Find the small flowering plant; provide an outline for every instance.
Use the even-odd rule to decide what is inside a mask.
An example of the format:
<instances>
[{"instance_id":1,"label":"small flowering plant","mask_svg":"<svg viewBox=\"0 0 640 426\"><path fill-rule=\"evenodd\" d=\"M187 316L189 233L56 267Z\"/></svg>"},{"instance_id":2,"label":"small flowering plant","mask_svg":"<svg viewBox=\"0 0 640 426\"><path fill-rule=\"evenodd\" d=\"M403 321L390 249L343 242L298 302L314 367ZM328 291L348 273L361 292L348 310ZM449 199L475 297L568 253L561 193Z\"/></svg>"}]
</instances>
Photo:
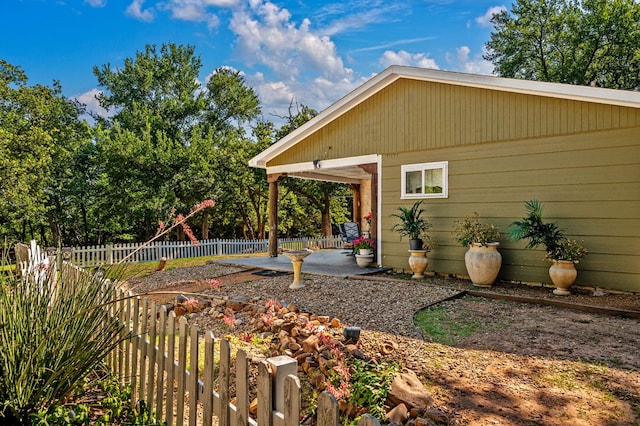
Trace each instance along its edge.
<instances>
[{"instance_id":1,"label":"small flowering plant","mask_svg":"<svg viewBox=\"0 0 640 426\"><path fill-rule=\"evenodd\" d=\"M369 226L369 227L371 226L372 218L372 214L370 211L368 214L363 217L363 218L367 223Z\"/></svg>"},{"instance_id":2,"label":"small flowering plant","mask_svg":"<svg viewBox=\"0 0 640 426\"><path fill-rule=\"evenodd\" d=\"M355 250L366 249L372 250L375 249L375 242L373 239L365 237L366 236L363 236L359 237L353 241L353 245Z\"/></svg>"},{"instance_id":3,"label":"small flowering plant","mask_svg":"<svg viewBox=\"0 0 640 426\"><path fill-rule=\"evenodd\" d=\"M564 238L558 245L547 251L546 258L549 260L563 260L577 263L587 255L588 251L582 242L578 242L576 239Z\"/></svg>"},{"instance_id":4,"label":"small flowering plant","mask_svg":"<svg viewBox=\"0 0 640 426\"><path fill-rule=\"evenodd\" d=\"M479 213L474 213L474 217L465 217L464 219L454 222L454 229L452 233L453 238L464 247L467 247L474 243L486 246L490 243L500 242L500 233L497 227L492 224L479 222Z\"/></svg>"}]
</instances>

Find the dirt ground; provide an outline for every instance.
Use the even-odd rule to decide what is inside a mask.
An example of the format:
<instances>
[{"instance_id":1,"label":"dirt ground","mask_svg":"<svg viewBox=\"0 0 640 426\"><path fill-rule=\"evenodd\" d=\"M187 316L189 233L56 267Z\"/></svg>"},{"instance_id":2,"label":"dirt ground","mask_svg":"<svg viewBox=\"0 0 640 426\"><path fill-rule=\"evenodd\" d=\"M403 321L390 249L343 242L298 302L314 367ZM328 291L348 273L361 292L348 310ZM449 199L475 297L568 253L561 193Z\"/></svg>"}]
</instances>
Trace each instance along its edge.
<instances>
[{"instance_id":1,"label":"dirt ground","mask_svg":"<svg viewBox=\"0 0 640 426\"><path fill-rule=\"evenodd\" d=\"M589 292L574 291L574 295L560 299L565 305L573 304L581 310L468 295L432 305L440 311L442 322L471 325L468 334L455 336L446 344L435 342L427 336L417 338L409 333L391 333L382 326L364 330L359 344L363 352L379 358L380 342L391 340L398 344L398 349L383 360L398 360L407 368L417 373L433 396L433 406L448 416L450 424L469 425L640 425L640 319L636 316L640 310L640 295L594 295ZM221 275L220 295L234 296L237 290L255 284L251 291L277 291L278 285L290 282L291 276L264 279L247 271ZM208 291L209 284L188 268L170 273L159 286L171 291L200 293ZM488 293L508 296L515 293L539 301L559 299L547 288L530 288L520 285L498 284ZM467 281L430 278L419 285L451 288L457 290L474 290ZM632 318L591 313L586 305L618 309ZM228 330L212 319L195 318L218 334L228 334ZM319 294L326 286L314 288L313 298L330 301L336 294ZM403 277L384 275L370 279L372 285L381 280L397 280ZM156 300L166 303L168 295L157 295ZM376 306L381 312L390 306ZM364 299L366 306L376 302ZM207 277L214 278L215 273L209 272ZM235 332L247 331L241 327Z\"/></svg>"}]
</instances>

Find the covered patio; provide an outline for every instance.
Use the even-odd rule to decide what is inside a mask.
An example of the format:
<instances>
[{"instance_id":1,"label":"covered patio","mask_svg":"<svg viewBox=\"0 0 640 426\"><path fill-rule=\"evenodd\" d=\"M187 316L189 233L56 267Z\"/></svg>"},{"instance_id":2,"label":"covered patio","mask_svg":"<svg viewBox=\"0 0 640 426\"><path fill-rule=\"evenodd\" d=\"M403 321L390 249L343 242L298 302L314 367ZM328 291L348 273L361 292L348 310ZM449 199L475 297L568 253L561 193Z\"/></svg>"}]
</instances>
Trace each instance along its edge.
<instances>
[{"instance_id":1,"label":"covered patio","mask_svg":"<svg viewBox=\"0 0 640 426\"><path fill-rule=\"evenodd\" d=\"M376 273L389 269L374 267L362 268L358 267L353 256L346 255L349 252L342 249L324 249L319 251L310 251L310 253L304 260L302 267L302 274L314 274L346 277L354 275L364 275ZM293 267L291 261L284 255L274 257L268 256L261 256L241 257L216 260L216 263L239 265L252 268L257 268L274 271L293 272Z\"/></svg>"}]
</instances>

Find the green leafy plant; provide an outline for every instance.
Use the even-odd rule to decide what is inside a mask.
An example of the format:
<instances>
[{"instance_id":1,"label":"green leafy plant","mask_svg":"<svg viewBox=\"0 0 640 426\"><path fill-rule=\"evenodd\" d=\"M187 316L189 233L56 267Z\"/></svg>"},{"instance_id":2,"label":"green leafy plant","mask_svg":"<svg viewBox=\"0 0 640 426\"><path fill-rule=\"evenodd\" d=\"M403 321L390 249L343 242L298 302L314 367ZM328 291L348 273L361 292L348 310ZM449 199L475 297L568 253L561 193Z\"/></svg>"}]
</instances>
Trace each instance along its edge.
<instances>
[{"instance_id":1,"label":"green leafy plant","mask_svg":"<svg viewBox=\"0 0 640 426\"><path fill-rule=\"evenodd\" d=\"M563 260L577 262L586 256L589 251L580 242L566 238L563 232L555 222L545 222L543 219L543 205L537 200L530 200L525 203L526 215L521 220L513 222L510 226L508 231L511 239L515 241L522 240L527 240L526 248L534 248L540 245L544 245L546 252L546 258L553 260Z\"/></svg>"},{"instance_id":2,"label":"green leafy plant","mask_svg":"<svg viewBox=\"0 0 640 426\"><path fill-rule=\"evenodd\" d=\"M383 362L376 364L368 363L362 360L354 359L349 362L351 373L351 381L349 402L355 406L362 407L373 416L380 419L384 419L386 414L384 405L386 400L391 383L395 375L399 370L399 366L395 363L387 363Z\"/></svg>"},{"instance_id":3,"label":"green leafy plant","mask_svg":"<svg viewBox=\"0 0 640 426\"><path fill-rule=\"evenodd\" d=\"M464 219L454 222L454 229L452 233L454 239L460 244L465 247L467 247L473 243L479 244L486 247L489 243L499 242L501 235L497 227L490 223L481 223L479 220L479 215L476 211L473 217L465 217Z\"/></svg>"},{"instance_id":4,"label":"green leafy plant","mask_svg":"<svg viewBox=\"0 0 640 426\"><path fill-rule=\"evenodd\" d=\"M57 274L48 272L43 275L31 274L21 277L10 274L0 277L0 379L0 423L30 424L29 418L32 413L55 404L73 395L84 379L122 339L128 338L115 312L116 293L112 284L101 277L83 273L65 273Z\"/></svg>"},{"instance_id":5,"label":"green leafy plant","mask_svg":"<svg viewBox=\"0 0 640 426\"><path fill-rule=\"evenodd\" d=\"M428 220L422 216L425 210L421 208L422 200L413 203L415 204L411 208L401 207L403 206L398 207L398 213L391 215L400 220L400 223L395 224L391 229L391 230L400 234L401 239L406 236L414 240L422 239L427 241L427 232L432 226Z\"/></svg>"}]
</instances>

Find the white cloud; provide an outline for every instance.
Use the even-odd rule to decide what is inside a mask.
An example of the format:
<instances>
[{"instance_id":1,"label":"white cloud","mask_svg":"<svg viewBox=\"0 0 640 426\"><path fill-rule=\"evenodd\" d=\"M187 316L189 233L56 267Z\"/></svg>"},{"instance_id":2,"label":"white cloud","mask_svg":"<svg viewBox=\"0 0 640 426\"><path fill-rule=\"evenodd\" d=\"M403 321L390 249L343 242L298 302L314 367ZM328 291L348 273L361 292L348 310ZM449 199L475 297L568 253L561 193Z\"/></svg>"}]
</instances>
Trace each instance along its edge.
<instances>
[{"instance_id":1,"label":"white cloud","mask_svg":"<svg viewBox=\"0 0 640 426\"><path fill-rule=\"evenodd\" d=\"M107 1L108 0L84 0L84 2L92 7L103 7L106 5Z\"/></svg>"},{"instance_id":2,"label":"white cloud","mask_svg":"<svg viewBox=\"0 0 640 426\"><path fill-rule=\"evenodd\" d=\"M75 97L78 101L86 106L87 112L96 115L103 117L108 117L111 115L105 108L101 107L96 97L103 92L95 88L87 92L81 94Z\"/></svg>"},{"instance_id":3,"label":"white cloud","mask_svg":"<svg viewBox=\"0 0 640 426\"><path fill-rule=\"evenodd\" d=\"M145 0L133 0L133 2L126 8L125 13L126 15L146 22L150 22L154 20L155 16L152 8L148 8L143 10L143 5Z\"/></svg>"},{"instance_id":4,"label":"white cloud","mask_svg":"<svg viewBox=\"0 0 640 426\"><path fill-rule=\"evenodd\" d=\"M384 68L393 65L401 65L435 69L440 69L435 60L422 53L410 53L404 50L396 51L387 50L383 54L379 61Z\"/></svg>"},{"instance_id":5,"label":"white cloud","mask_svg":"<svg viewBox=\"0 0 640 426\"><path fill-rule=\"evenodd\" d=\"M494 15L507 10L507 8L503 5L498 6L494 6L489 8L484 15L476 18L474 21L483 27L492 27L491 20Z\"/></svg>"},{"instance_id":6,"label":"white cloud","mask_svg":"<svg viewBox=\"0 0 640 426\"><path fill-rule=\"evenodd\" d=\"M204 22L209 29L219 26L220 22L218 16L210 11L209 8L230 8L234 7L238 4L239 0L169 0L158 4L159 9L170 11L172 18L182 20L196 22Z\"/></svg>"},{"instance_id":7,"label":"white cloud","mask_svg":"<svg viewBox=\"0 0 640 426\"><path fill-rule=\"evenodd\" d=\"M250 65L262 64L274 71L279 77L285 80L295 79L306 71L311 70L333 81L352 78L353 71L345 67L342 59L338 54L334 42L327 36L322 36L312 31L310 19L303 19L299 25L292 21L289 11L268 1L258 0L250 0L249 7L235 9L230 23L230 28L236 36L237 46L237 54Z\"/></svg>"},{"instance_id":8,"label":"white cloud","mask_svg":"<svg viewBox=\"0 0 640 426\"><path fill-rule=\"evenodd\" d=\"M455 54L447 53L446 56L447 63L451 65L455 71L458 71L467 73L488 75L492 74L493 68L493 64L490 62L483 59L481 54L471 55L471 49L467 46L462 46L456 49Z\"/></svg>"}]
</instances>

